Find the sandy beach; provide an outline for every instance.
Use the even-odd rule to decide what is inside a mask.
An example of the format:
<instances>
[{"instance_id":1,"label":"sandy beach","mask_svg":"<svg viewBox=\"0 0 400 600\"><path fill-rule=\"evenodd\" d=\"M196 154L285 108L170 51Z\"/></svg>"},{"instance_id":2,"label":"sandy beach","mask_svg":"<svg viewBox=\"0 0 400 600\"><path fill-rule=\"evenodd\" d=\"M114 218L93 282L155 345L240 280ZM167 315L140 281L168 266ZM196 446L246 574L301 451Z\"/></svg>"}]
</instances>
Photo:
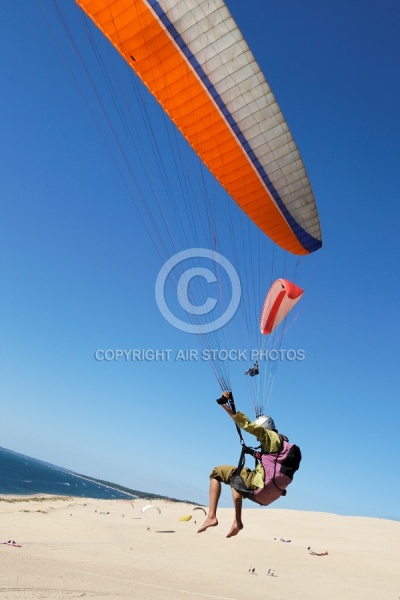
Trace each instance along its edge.
<instances>
[{"instance_id":1,"label":"sandy beach","mask_svg":"<svg viewBox=\"0 0 400 600\"><path fill-rule=\"evenodd\" d=\"M193 511L194 505L161 501L151 501L161 509L161 515L155 510L140 511L148 502L142 499L135 501L133 506L125 501L42 496L13 498L4 495L0 500L0 542L14 541L16 545L0 544L1 581L0 586L1 597L13 599L49 598L55 600L65 598L172 600L188 597L233 600L287 600L291 599L312 600L398 600L400 593L399 559L400 555L400 523L388 520L359 517L345 517L332 514L275 509L244 508L244 529L234 538L226 539L233 515L232 509L220 509L219 526L197 535L197 530L205 518L202 511ZM191 514L189 522L178 520Z\"/></svg>"}]
</instances>

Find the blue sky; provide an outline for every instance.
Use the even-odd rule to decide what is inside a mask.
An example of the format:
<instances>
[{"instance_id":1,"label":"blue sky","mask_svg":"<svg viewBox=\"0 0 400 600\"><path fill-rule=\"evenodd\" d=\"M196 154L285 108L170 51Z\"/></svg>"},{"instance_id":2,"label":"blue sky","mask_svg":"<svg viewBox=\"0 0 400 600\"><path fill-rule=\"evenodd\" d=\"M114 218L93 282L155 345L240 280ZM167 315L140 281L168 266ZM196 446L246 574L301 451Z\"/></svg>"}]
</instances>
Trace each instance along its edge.
<instances>
[{"instance_id":1,"label":"blue sky","mask_svg":"<svg viewBox=\"0 0 400 600\"><path fill-rule=\"evenodd\" d=\"M233 425L214 401L221 392L209 364L205 360L175 361L179 349L202 350L197 337L174 329L162 316L155 301L154 286L164 259L185 248L211 247L215 234L218 249L238 270L243 291L240 310L215 341L222 347L250 350L258 345L257 324L262 299L274 278L295 275L305 293L282 341L282 348L304 349L303 361L279 361L268 408L282 432L303 448L303 463L288 496L275 507L399 518L398 439L399 408L398 395L398 209L399 63L399 3L371 1L361 9L355 0L321 5L318 1L277 3L226 1L268 80L298 144L316 196L323 233L323 249L299 261L276 248L250 225L199 162L112 48L93 27L88 27L74 2L59 3L78 50L73 49L53 3L43 0L37 3L9 3L0 23L2 89L0 150L1 154L1 396L0 445L83 473L151 492L207 503L209 473L215 464L236 463L240 449ZM95 361L96 349L172 349L170 361ZM228 364L237 406L252 417L254 390L243 373L251 360ZM113 78L110 89L104 83L89 43L94 38L104 65ZM111 132L91 86L93 80L112 124ZM213 229L209 231L205 205L212 211ZM230 490L224 490L222 504L230 506ZM156 225L143 213L149 208ZM118 95L118 110L109 91Z\"/></svg>"}]
</instances>

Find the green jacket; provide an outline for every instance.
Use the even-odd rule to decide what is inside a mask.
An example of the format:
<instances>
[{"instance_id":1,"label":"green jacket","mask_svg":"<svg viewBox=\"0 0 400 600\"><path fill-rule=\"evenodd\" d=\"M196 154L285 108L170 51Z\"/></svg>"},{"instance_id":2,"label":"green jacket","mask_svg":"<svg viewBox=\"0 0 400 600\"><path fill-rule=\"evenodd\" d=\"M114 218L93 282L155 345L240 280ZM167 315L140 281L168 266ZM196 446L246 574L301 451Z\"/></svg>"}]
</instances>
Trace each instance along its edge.
<instances>
[{"instance_id":1,"label":"green jacket","mask_svg":"<svg viewBox=\"0 0 400 600\"><path fill-rule=\"evenodd\" d=\"M235 423L243 430L255 436L260 443L262 452L271 453L279 452L280 447L280 439L278 434L274 431L268 430L254 423L254 421L250 421L246 415L241 412L237 412L234 418ZM254 477L252 481L252 485L262 489L264 486L264 470L260 461L258 462L256 467L254 470Z\"/></svg>"}]
</instances>

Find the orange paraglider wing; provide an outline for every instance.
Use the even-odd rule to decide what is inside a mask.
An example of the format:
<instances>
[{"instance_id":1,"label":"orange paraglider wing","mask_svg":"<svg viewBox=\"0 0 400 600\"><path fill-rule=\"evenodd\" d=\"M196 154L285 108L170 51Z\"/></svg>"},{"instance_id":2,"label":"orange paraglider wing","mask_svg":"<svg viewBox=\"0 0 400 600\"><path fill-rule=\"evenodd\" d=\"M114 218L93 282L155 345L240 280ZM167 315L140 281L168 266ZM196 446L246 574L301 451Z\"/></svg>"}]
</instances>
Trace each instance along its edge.
<instances>
[{"instance_id":1,"label":"orange paraglider wing","mask_svg":"<svg viewBox=\"0 0 400 600\"><path fill-rule=\"evenodd\" d=\"M319 221L313 193L304 165L287 124L268 84L223 0L130 0L76 0L81 7L117 49L155 97L195 151L220 183L254 223L282 248L295 254L307 254L319 249L322 245Z\"/></svg>"}]
</instances>

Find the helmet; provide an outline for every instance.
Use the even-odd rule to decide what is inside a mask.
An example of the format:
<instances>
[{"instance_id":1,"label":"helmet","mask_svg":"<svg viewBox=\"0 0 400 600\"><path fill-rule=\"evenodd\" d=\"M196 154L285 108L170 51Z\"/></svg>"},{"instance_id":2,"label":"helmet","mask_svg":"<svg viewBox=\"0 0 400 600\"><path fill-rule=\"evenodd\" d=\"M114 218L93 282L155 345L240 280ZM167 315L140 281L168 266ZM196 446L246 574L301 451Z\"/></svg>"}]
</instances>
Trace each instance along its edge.
<instances>
[{"instance_id":1,"label":"helmet","mask_svg":"<svg viewBox=\"0 0 400 600\"><path fill-rule=\"evenodd\" d=\"M257 417L257 418L254 422L255 424L263 427L268 430L274 430L276 429L274 421L270 416L262 415L261 415Z\"/></svg>"}]
</instances>

